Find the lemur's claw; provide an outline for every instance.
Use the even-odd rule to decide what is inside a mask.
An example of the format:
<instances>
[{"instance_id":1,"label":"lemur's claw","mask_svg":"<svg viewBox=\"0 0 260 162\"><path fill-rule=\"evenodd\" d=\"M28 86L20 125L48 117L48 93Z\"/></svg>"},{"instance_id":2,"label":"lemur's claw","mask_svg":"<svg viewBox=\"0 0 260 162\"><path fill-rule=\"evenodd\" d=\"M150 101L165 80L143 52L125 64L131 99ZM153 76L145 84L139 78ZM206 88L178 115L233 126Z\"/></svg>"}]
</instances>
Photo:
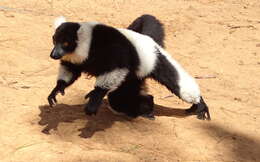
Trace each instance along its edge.
<instances>
[{"instance_id":1,"label":"lemur's claw","mask_svg":"<svg viewBox=\"0 0 260 162\"><path fill-rule=\"evenodd\" d=\"M201 120L211 120L211 119L208 107L204 101L203 100L202 98L201 101L201 102L197 104L193 104L191 108L186 110L186 113L190 114L194 114L198 116L196 117Z\"/></svg>"},{"instance_id":2,"label":"lemur's claw","mask_svg":"<svg viewBox=\"0 0 260 162\"><path fill-rule=\"evenodd\" d=\"M211 120L210 114L208 110L206 109L201 110L197 110L193 111L191 107L190 109L186 109L186 113L188 114L192 114L197 115L197 118L201 120Z\"/></svg>"},{"instance_id":3,"label":"lemur's claw","mask_svg":"<svg viewBox=\"0 0 260 162\"><path fill-rule=\"evenodd\" d=\"M89 96L89 92L86 96L85 94L85 99L89 98L90 94Z\"/></svg>"},{"instance_id":4,"label":"lemur's claw","mask_svg":"<svg viewBox=\"0 0 260 162\"><path fill-rule=\"evenodd\" d=\"M198 112L197 114L197 118L201 120L210 120L210 118L207 114L206 116L207 112L205 111L201 111L203 112Z\"/></svg>"},{"instance_id":5,"label":"lemur's claw","mask_svg":"<svg viewBox=\"0 0 260 162\"><path fill-rule=\"evenodd\" d=\"M62 95L66 94L64 93L64 89L60 90L57 90L57 88L54 88L51 93L48 97L48 101L51 108L52 107L57 103L56 95L59 93L63 94Z\"/></svg>"},{"instance_id":6,"label":"lemur's claw","mask_svg":"<svg viewBox=\"0 0 260 162\"><path fill-rule=\"evenodd\" d=\"M56 86L52 91L48 97L48 101L51 108L52 107L57 103L56 95L59 93L61 93L61 95L65 95L64 89L66 89L64 87L60 87Z\"/></svg>"},{"instance_id":7,"label":"lemur's claw","mask_svg":"<svg viewBox=\"0 0 260 162\"><path fill-rule=\"evenodd\" d=\"M48 96L48 100L50 107L53 107L57 102L56 95L51 94Z\"/></svg>"}]
</instances>

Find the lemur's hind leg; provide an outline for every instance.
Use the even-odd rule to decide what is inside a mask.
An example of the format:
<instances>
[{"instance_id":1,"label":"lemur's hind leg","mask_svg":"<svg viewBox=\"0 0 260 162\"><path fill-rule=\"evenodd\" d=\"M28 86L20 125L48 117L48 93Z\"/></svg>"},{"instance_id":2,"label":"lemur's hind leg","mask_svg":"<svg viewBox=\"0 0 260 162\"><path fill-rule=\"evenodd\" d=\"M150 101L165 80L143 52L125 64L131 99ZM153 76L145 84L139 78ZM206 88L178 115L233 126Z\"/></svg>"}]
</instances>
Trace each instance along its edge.
<instances>
[{"instance_id":1,"label":"lemur's hind leg","mask_svg":"<svg viewBox=\"0 0 260 162\"><path fill-rule=\"evenodd\" d=\"M95 88L85 96L85 98L89 98L89 100L87 104L85 105L85 109L84 109L86 114L89 115L97 114L99 108L101 104L103 99L108 92L114 90L112 89L117 89L117 87L119 87L128 75L128 69L124 68L120 69L116 69L112 71L108 72L98 76L96 79Z\"/></svg>"},{"instance_id":2,"label":"lemur's hind leg","mask_svg":"<svg viewBox=\"0 0 260 162\"><path fill-rule=\"evenodd\" d=\"M139 111L140 115L146 118L153 120L155 119L153 111L154 111L154 104L153 97L154 96L150 95L146 94L148 95L141 95L139 96L141 101L140 100Z\"/></svg>"},{"instance_id":3,"label":"lemur's hind leg","mask_svg":"<svg viewBox=\"0 0 260 162\"><path fill-rule=\"evenodd\" d=\"M191 77L181 66L181 65L171 58L168 53L161 48L158 47L158 58L155 69L153 71L151 75L151 77L168 88L170 91L183 100L189 103L193 104L190 109L186 110L189 113L194 113L196 114L198 119L205 120L205 119L209 120L211 119L210 117L209 110L200 93L199 87L194 78Z\"/></svg>"},{"instance_id":4,"label":"lemur's hind leg","mask_svg":"<svg viewBox=\"0 0 260 162\"><path fill-rule=\"evenodd\" d=\"M129 96L131 95L124 95L123 97L121 92L116 92L118 93L111 93L108 95L108 99L112 110L114 112L116 112L116 114L124 114L130 117L136 118L134 117L142 116L150 119L154 119L153 110L154 107L153 96L149 95L143 96L145 95L135 95ZM120 96L120 97L118 96L119 94Z\"/></svg>"},{"instance_id":5,"label":"lemur's hind leg","mask_svg":"<svg viewBox=\"0 0 260 162\"><path fill-rule=\"evenodd\" d=\"M149 95L145 93L144 82L144 80L140 80L134 77L129 76L122 84L119 88L114 91L113 91L108 94L108 99L111 107L115 112L126 114L127 116L134 117L141 116L148 117L152 117L153 108L154 104L153 100L153 96Z\"/></svg>"}]
</instances>

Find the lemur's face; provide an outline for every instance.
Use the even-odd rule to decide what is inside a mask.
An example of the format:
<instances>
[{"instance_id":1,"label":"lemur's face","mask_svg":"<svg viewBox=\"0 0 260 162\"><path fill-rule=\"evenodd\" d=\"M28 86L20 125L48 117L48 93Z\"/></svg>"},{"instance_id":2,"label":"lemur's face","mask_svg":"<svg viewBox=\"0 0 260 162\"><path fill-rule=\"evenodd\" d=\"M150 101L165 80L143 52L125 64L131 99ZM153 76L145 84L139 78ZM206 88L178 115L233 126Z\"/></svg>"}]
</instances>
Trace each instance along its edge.
<instances>
[{"instance_id":1,"label":"lemur's face","mask_svg":"<svg viewBox=\"0 0 260 162\"><path fill-rule=\"evenodd\" d=\"M77 23L66 22L62 24L56 29L54 36L53 34L53 41L54 47L50 55L51 58L56 59L60 59L65 56L73 54L77 46L77 42L78 38L77 32L80 27L81 26Z\"/></svg>"}]
</instances>

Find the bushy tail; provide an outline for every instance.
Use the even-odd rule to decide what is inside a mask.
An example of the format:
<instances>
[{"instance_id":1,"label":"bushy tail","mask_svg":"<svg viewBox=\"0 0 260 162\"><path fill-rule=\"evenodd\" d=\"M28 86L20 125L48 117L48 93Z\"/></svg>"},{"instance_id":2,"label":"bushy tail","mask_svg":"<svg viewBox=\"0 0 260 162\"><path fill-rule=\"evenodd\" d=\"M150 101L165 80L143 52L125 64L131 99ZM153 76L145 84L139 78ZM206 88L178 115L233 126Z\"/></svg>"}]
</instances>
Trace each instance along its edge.
<instances>
[{"instance_id":1,"label":"bushy tail","mask_svg":"<svg viewBox=\"0 0 260 162\"><path fill-rule=\"evenodd\" d=\"M128 27L127 29L129 29L142 34L147 35L154 39L160 46L164 47L164 40L165 34L163 24L155 17L151 15L146 14L144 15L143 15L134 20Z\"/></svg>"}]
</instances>

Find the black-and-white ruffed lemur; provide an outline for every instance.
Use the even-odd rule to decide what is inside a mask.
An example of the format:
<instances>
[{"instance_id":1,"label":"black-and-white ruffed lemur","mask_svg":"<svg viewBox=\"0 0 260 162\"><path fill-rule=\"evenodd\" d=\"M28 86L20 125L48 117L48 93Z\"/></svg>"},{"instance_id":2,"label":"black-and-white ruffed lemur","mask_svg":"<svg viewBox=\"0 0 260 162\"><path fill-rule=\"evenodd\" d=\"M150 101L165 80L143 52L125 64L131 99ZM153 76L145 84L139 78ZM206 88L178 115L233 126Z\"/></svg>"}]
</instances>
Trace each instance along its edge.
<instances>
[{"instance_id":1,"label":"black-and-white ruffed lemur","mask_svg":"<svg viewBox=\"0 0 260 162\"><path fill-rule=\"evenodd\" d=\"M48 97L49 104L52 106L57 102L56 97L58 93L64 94L64 89L72 84L84 73L96 77L96 81L94 89L88 93L85 97L90 99L85 106L85 112L89 115L96 114L102 102L104 96L108 95L108 100L113 112L122 113L132 117L143 116L153 118L153 96L146 93L145 78L152 78L168 88L170 91L183 100L193 105L185 111L188 113L195 113L199 119L210 120L210 116L208 108L201 95L199 87L195 80L185 71L177 61L171 58L170 54L163 49L164 30L162 24L154 17L150 15L143 15L135 20L127 29L116 28L95 22L85 22L81 23L73 22L66 22L64 18L60 18L55 21L56 32L53 36L53 41L54 47L50 56L54 59L60 59L60 67L56 86Z\"/></svg>"}]
</instances>

